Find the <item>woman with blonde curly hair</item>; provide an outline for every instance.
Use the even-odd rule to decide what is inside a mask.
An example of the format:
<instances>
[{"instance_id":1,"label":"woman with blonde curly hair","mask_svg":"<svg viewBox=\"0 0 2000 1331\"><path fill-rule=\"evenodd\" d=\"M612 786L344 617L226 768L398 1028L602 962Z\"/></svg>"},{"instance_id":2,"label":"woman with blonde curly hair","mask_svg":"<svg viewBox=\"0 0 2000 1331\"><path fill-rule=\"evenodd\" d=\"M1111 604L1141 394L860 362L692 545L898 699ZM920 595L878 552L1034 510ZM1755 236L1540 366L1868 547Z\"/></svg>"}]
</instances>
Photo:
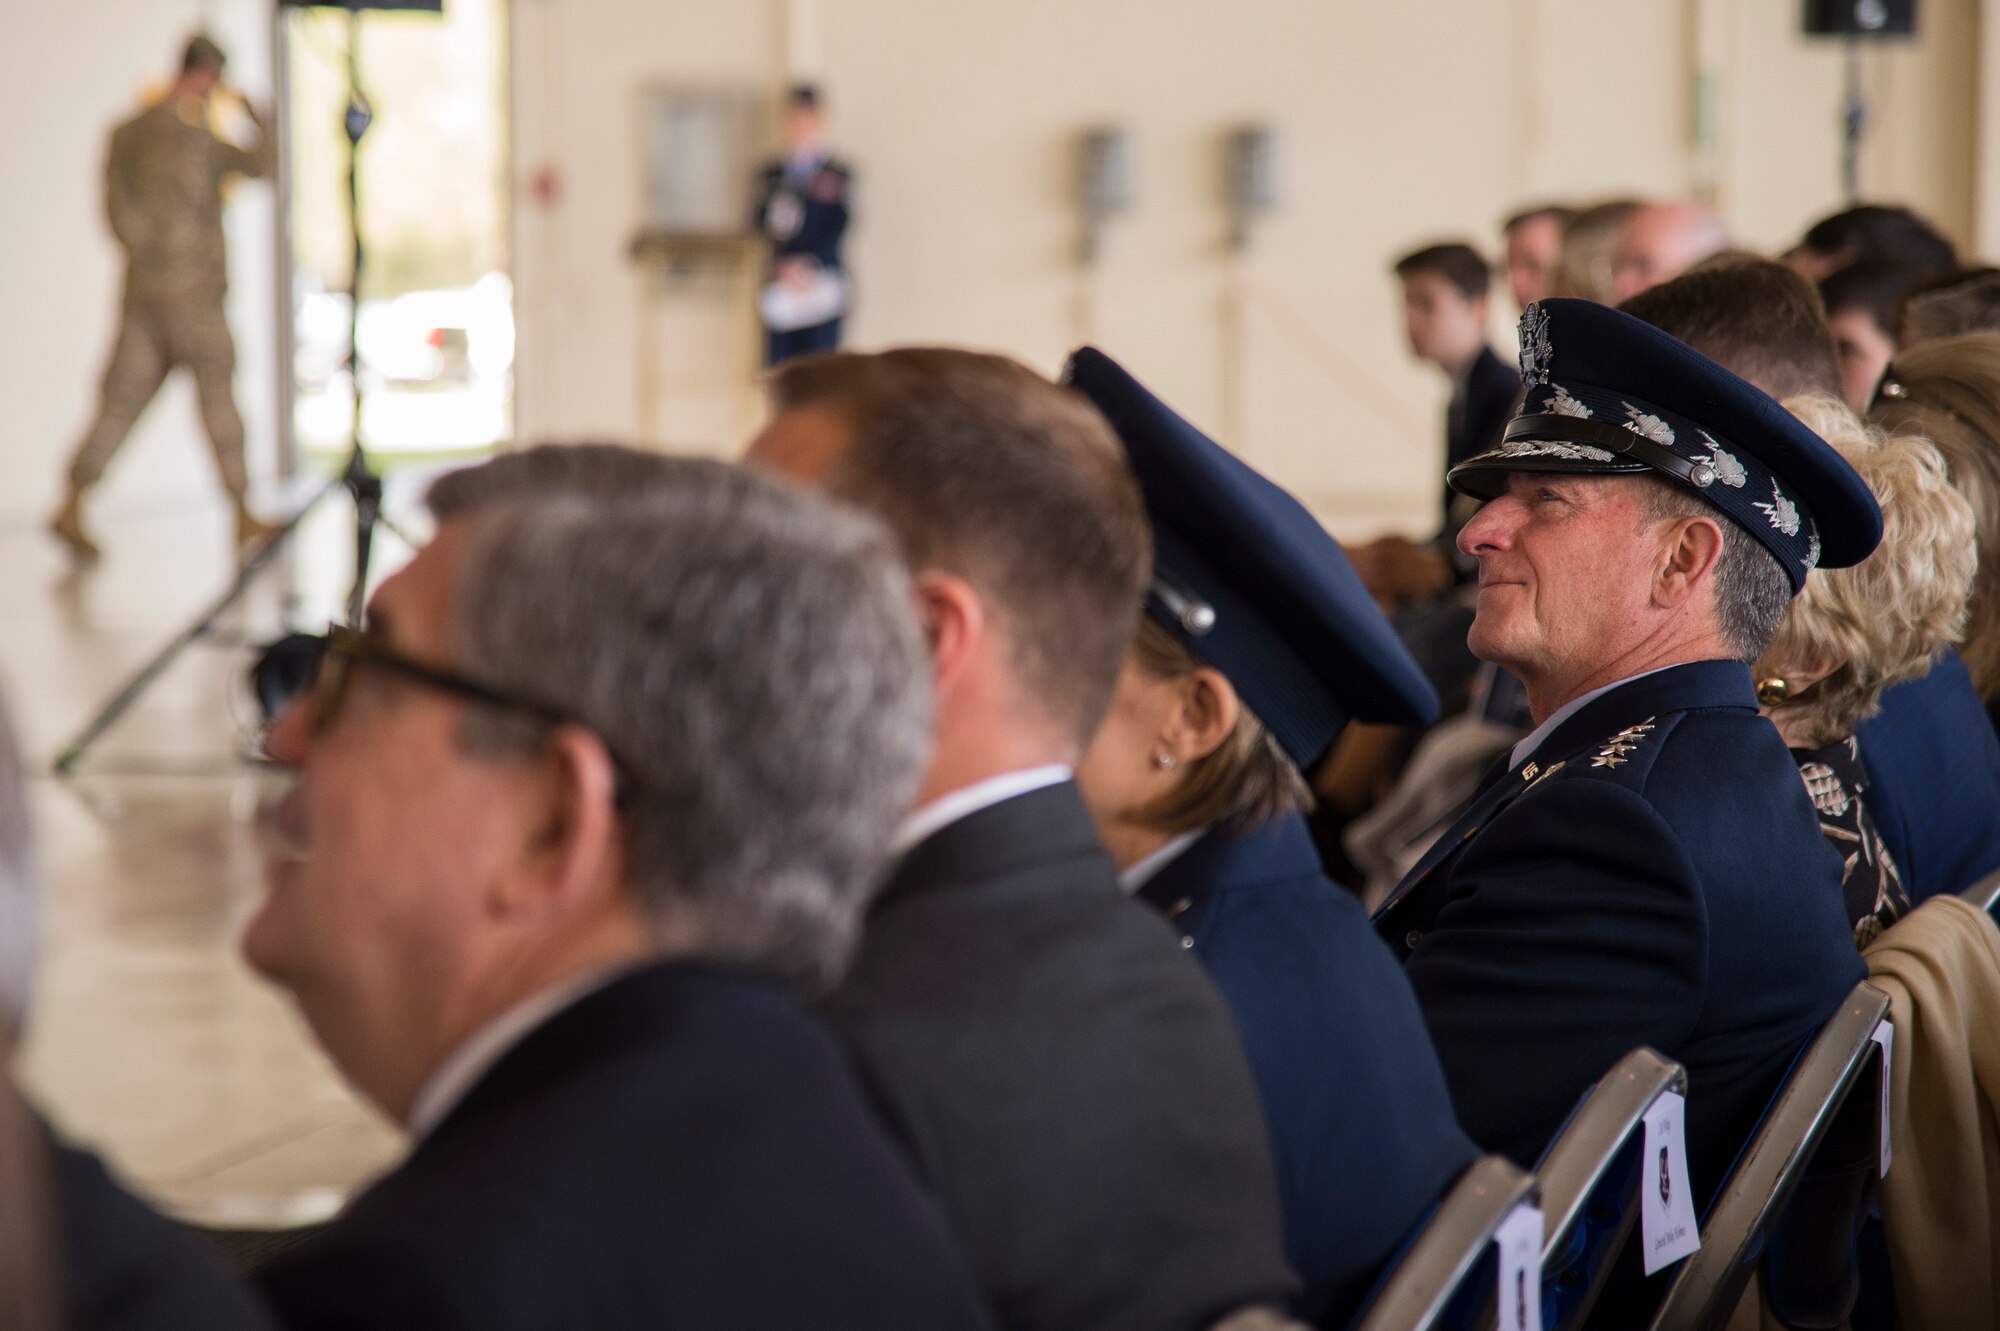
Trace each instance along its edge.
<instances>
[{"instance_id":1,"label":"woman with blonde curly hair","mask_svg":"<svg viewBox=\"0 0 2000 1331\"><path fill-rule=\"evenodd\" d=\"M1877 710L1885 688L1926 675L1936 654L1961 636L1976 565L1973 506L1953 487L1943 456L1927 439L1914 435L1884 435L1832 400L1802 397L1786 404L1850 463L1875 492L1883 513L1884 535L1874 554L1856 567L1813 570L1755 668L1760 704L1791 748L1828 838L1845 862L1844 889L1857 943L1864 945L1909 908L1911 898L1866 806L1868 783L1854 729Z\"/></svg>"}]
</instances>

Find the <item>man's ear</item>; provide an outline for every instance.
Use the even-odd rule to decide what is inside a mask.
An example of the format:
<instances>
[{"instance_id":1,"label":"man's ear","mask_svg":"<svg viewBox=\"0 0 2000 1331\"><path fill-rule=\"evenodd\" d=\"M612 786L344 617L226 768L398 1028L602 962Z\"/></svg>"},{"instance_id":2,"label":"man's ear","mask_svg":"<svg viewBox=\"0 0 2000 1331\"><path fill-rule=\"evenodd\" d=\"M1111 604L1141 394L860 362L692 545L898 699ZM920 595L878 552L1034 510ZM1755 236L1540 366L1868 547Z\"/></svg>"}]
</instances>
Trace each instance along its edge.
<instances>
[{"instance_id":1,"label":"man's ear","mask_svg":"<svg viewBox=\"0 0 2000 1331\"><path fill-rule=\"evenodd\" d=\"M1191 671L1176 682L1177 706L1169 719L1164 740L1183 766L1207 756L1223 744L1234 730L1241 710L1240 701L1226 677L1216 670L1204 666Z\"/></svg>"},{"instance_id":2,"label":"man's ear","mask_svg":"<svg viewBox=\"0 0 2000 1331\"><path fill-rule=\"evenodd\" d=\"M1676 609L1686 604L1703 585L1712 581L1723 550L1724 537L1717 521L1706 516L1696 516L1677 520L1667 530L1662 550L1661 564L1653 583L1653 601L1660 608Z\"/></svg>"},{"instance_id":3,"label":"man's ear","mask_svg":"<svg viewBox=\"0 0 2000 1331\"><path fill-rule=\"evenodd\" d=\"M947 573L925 573L915 580L915 597L919 620L925 633L933 663L934 685L940 697L949 695L984 642L987 625L984 603L970 584L962 578Z\"/></svg>"},{"instance_id":4,"label":"man's ear","mask_svg":"<svg viewBox=\"0 0 2000 1331\"><path fill-rule=\"evenodd\" d=\"M581 725L565 724L553 731L524 797L539 801L538 816L529 823L536 831L523 847L523 891L509 895L542 908L570 906L582 901L615 877L621 854L617 808L618 772L607 748L597 735Z\"/></svg>"}]
</instances>

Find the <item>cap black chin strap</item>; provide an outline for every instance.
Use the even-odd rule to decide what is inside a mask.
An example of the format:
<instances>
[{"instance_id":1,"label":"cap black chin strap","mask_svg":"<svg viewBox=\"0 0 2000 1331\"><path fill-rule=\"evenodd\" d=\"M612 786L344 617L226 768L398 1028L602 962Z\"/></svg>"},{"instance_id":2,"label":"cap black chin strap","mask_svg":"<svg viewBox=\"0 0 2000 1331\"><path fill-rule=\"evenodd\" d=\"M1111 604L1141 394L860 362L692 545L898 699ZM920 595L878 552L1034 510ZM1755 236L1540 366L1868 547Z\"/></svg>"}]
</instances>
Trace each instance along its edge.
<instances>
[{"instance_id":1,"label":"cap black chin strap","mask_svg":"<svg viewBox=\"0 0 2000 1331\"><path fill-rule=\"evenodd\" d=\"M1691 461L1650 439L1620 425L1555 413L1517 416L1508 426L1503 437L1507 440L1558 440L1598 446L1671 475L1697 489L1706 489L1715 479L1714 468L1708 463Z\"/></svg>"}]
</instances>

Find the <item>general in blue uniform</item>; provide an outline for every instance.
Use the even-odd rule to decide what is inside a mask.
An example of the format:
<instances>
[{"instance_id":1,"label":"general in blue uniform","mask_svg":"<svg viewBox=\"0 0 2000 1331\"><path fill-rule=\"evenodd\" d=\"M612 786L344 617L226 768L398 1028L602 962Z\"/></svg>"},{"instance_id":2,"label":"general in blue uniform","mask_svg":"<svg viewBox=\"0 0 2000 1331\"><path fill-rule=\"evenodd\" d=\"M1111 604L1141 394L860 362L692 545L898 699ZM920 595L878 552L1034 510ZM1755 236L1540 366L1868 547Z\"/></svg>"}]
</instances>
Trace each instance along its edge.
<instances>
[{"instance_id":1,"label":"general in blue uniform","mask_svg":"<svg viewBox=\"0 0 2000 1331\"><path fill-rule=\"evenodd\" d=\"M1304 1280L1299 1313L1326 1326L1343 1326L1400 1243L1478 1152L1458 1124L1409 985L1353 895L1326 879L1302 814L1289 811L1244 828L1224 821L1181 839L1184 847L1163 862L1150 855L1136 894L1170 919L1230 1005L1259 1086L1278 1170L1290 1259ZM1156 534L1156 583L1148 608L1155 621L1225 678L1297 768L1318 762L1349 718L1417 725L1436 718L1436 696L1331 539L1294 499L1201 434L1102 353L1084 348L1071 361L1068 380L1103 409L1124 443Z\"/></svg>"},{"instance_id":2,"label":"general in blue uniform","mask_svg":"<svg viewBox=\"0 0 2000 1331\"><path fill-rule=\"evenodd\" d=\"M1490 773L1480 794L1377 912L1377 928L1402 954L1466 1128L1480 1145L1532 1167L1582 1092L1634 1046L1648 1045L1688 1067L1688 1150L1694 1190L1705 1205L1796 1052L1864 975L1843 911L1840 870L1782 739L1757 712L1747 650L1699 600L1699 576L1719 580L1717 550L1769 554L1795 594L1809 567L1858 563L1880 539L1880 512L1867 488L1838 455L1769 397L1654 327L1587 301L1551 300L1529 308L1521 324L1526 401L1498 446L1451 473L1460 489L1490 502L1460 539L1482 561L1480 613L1471 640L1523 675L1540 726ZM1624 493L1597 477L1650 476L1702 500L1673 520L1603 521L1558 570L1546 557L1563 524ZM1594 638L1574 631L1594 613L1576 594L1597 589L1605 602L1642 607ZM1684 603L1648 547L1616 548L1622 540L1662 542L1663 561L1687 559ZM1551 680L1603 683L1551 698Z\"/></svg>"}]
</instances>

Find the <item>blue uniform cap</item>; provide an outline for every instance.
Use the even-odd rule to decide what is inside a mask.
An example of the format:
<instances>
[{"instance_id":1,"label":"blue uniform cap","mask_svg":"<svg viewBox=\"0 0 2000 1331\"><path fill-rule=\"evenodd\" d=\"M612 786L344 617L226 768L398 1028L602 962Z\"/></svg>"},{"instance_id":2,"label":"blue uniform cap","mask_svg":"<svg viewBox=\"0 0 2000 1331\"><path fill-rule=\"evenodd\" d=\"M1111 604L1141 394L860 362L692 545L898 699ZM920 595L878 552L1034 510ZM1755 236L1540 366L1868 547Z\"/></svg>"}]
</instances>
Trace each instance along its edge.
<instances>
[{"instance_id":1,"label":"blue uniform cap","mask_svg":"<svg viewBox=\"0 0 2000 1331\"><path fill-rule=\"evenodd\" d=\"M1773 398L1660 329L1609 307L1579 299L1550 299L1528 306L1519 322L1524 399L1499 444L1451 469L1447 481L1460 492L1486 500L1501 492L1508 472L1631 474L1652 472L1698 495L1765 546L1785 569L1795 595L1813 566L1852 567L1872 553L1883 532L1880 508L1869 487L1843 458Z\"/></svg>"},{"instance_id":2,"label":"blue uniform cap","mask_svg":"<svg viewBox=\"0 0 2000 1331\"><path fill-rule=\"evenodd\" d=\"M1063 377L1101 410L1122 439L1155 532L1155 579L1147 610L1200 659L1223 674L1296 765L1306 770L1319 761L1349 719L1401 725L1428 724L1439 714L1437 695L1356 576L1340 547L1297 500L1192 426L1105 354L1087 346L1073 353Z\"/></svg>"}]
</instances>

